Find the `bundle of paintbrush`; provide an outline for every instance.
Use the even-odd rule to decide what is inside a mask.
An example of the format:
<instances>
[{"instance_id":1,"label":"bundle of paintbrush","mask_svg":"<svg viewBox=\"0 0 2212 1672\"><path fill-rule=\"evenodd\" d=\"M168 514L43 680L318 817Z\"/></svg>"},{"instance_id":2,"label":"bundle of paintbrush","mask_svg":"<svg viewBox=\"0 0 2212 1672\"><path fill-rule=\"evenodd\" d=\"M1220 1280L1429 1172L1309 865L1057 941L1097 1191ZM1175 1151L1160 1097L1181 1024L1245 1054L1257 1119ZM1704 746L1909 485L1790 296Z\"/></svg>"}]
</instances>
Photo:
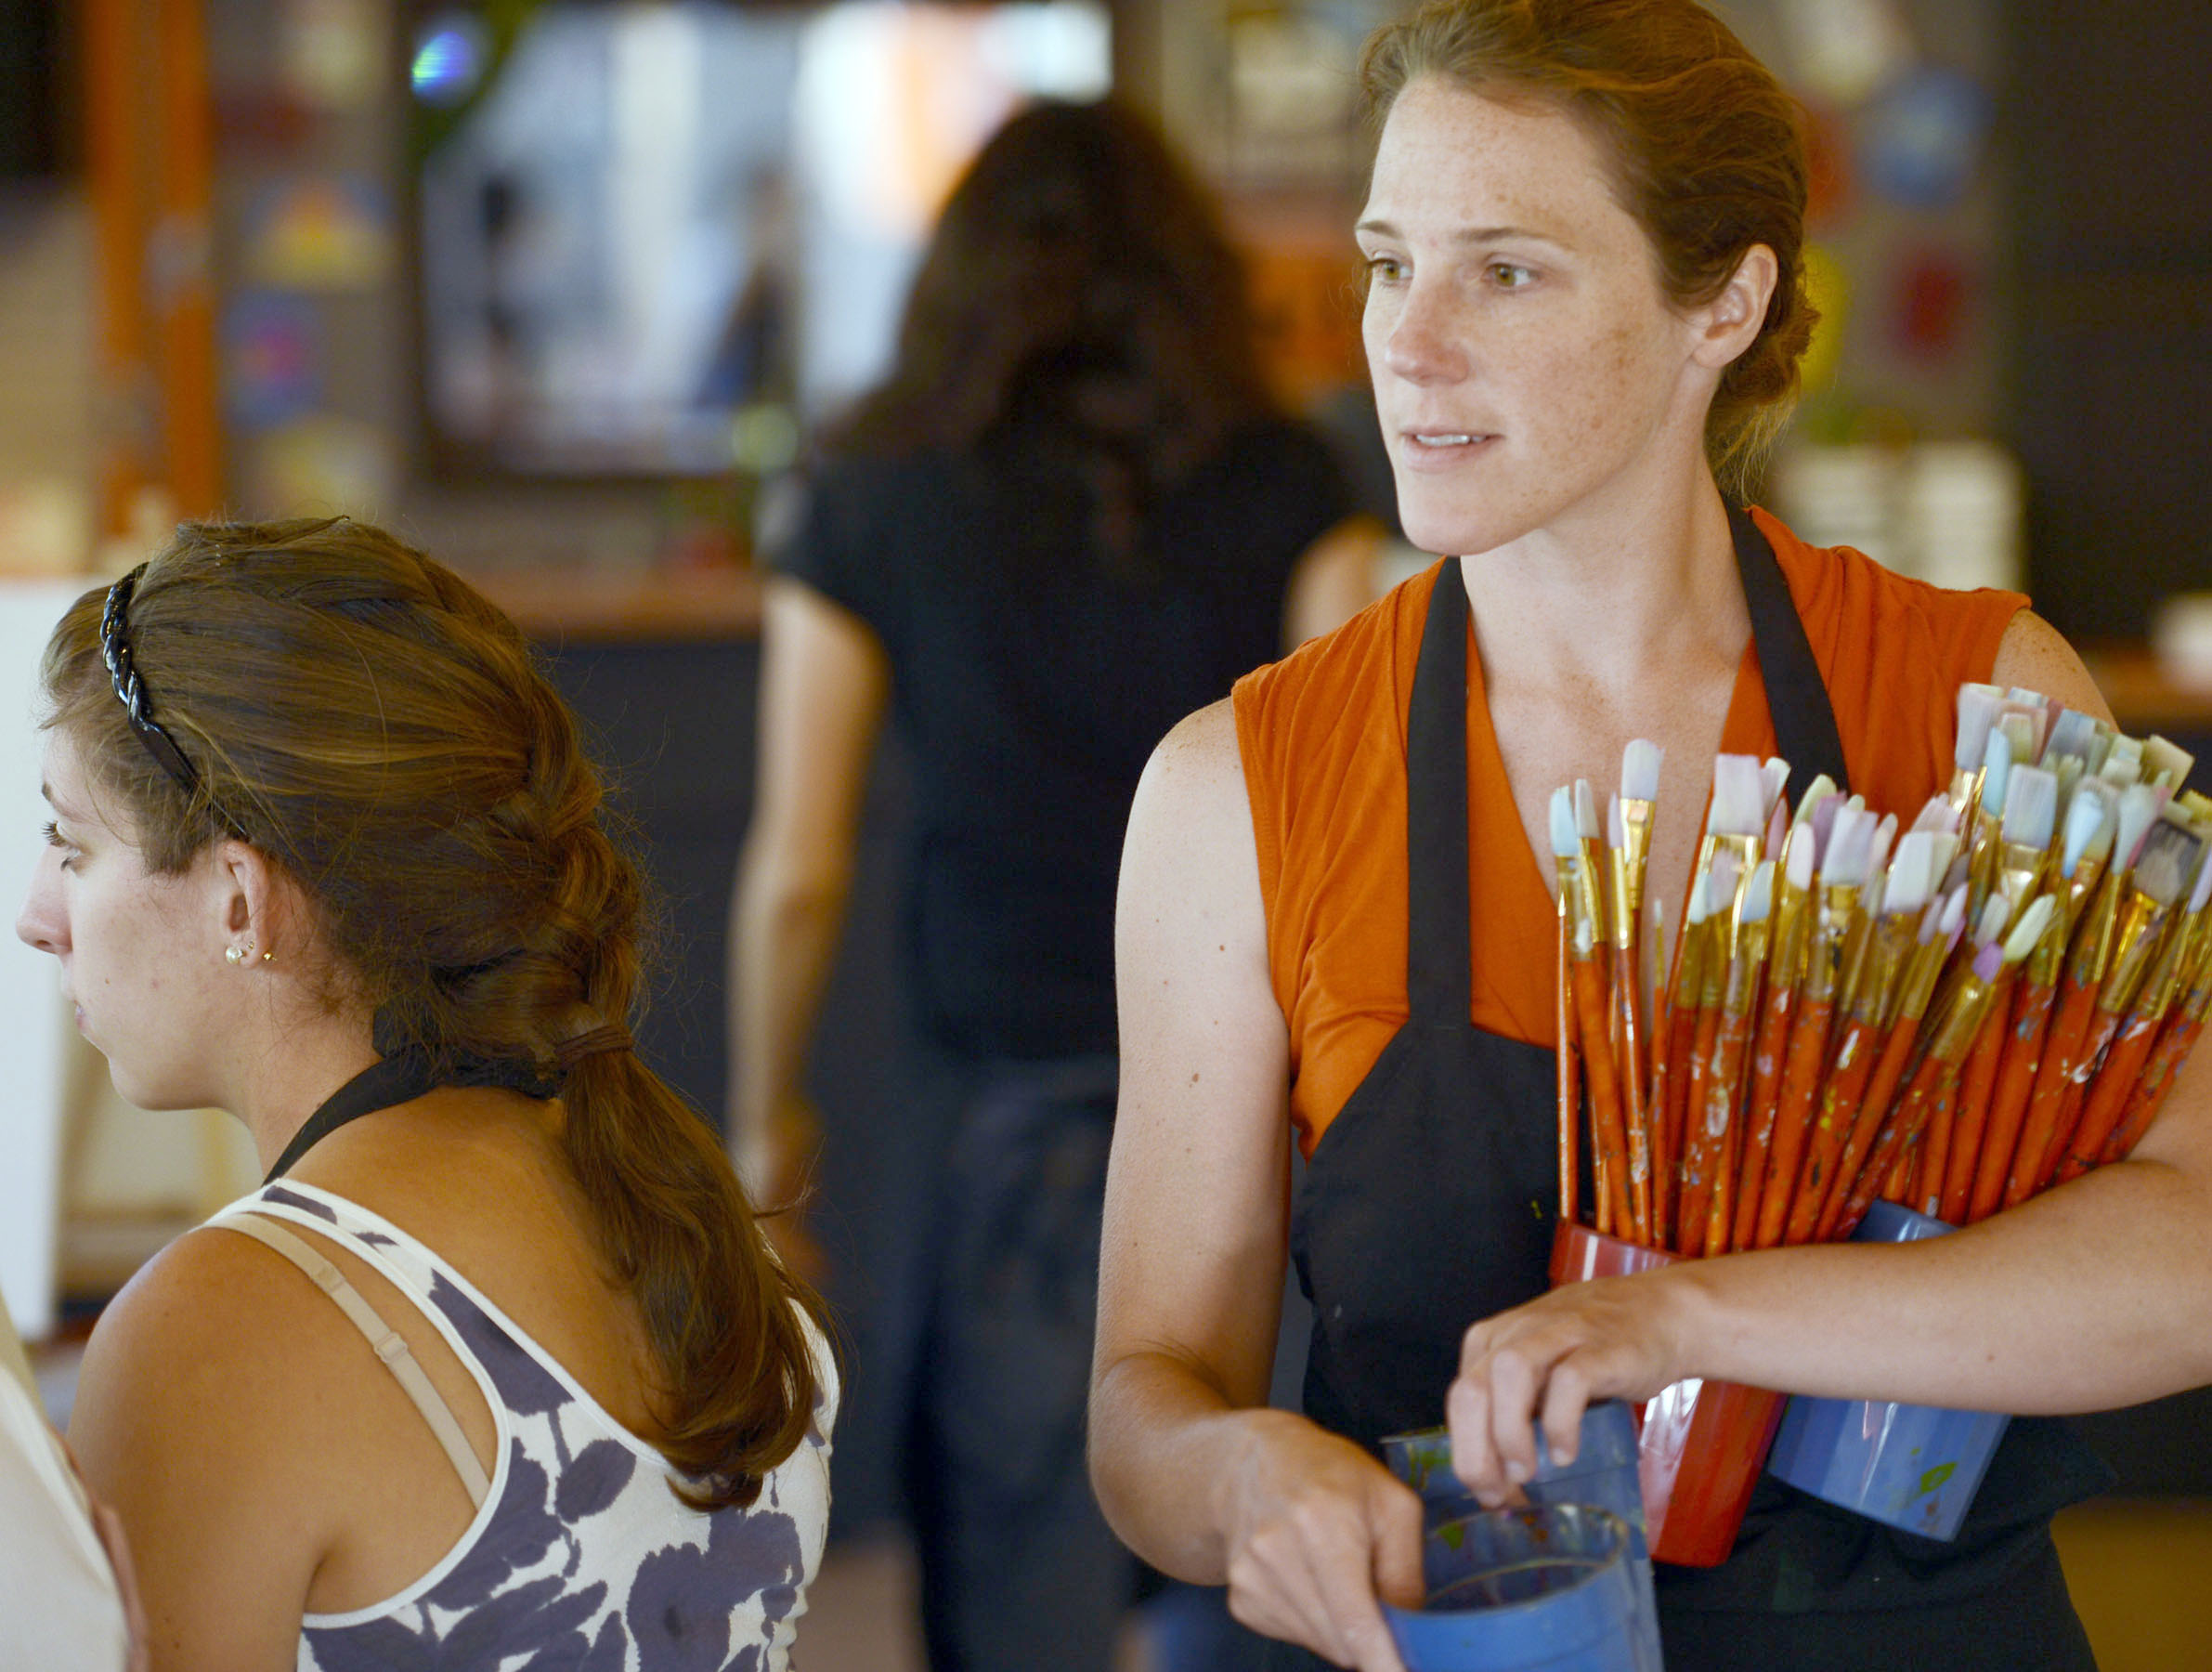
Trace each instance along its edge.
<instances>
[{"instance_id":1,"label":"bundle of paintbrush","mask_svg":"<svg viewBox=\"0 0 2212 1672\"><path fill-rule=\"evenodd\" d=\"M1635 741L1604 821L1586 780L1554 794L1551 835L1559 880L1560 1191L1564 1217L1580 1219L1581 1148L1589 1143L1596 1231L1693 1256L1848 1236L1878 1195L1960 1224L2127 1155L2152 1121L2212 1005L2212 800L2177 791L2192 761L2162 738L2140 742L2031 692L1971 685L1960 692L1956 776L1906 829L1818 777L1789 806L1784 762L1721 756L1670 976L1661 984L1658 908L1645 892L1660 752Z\"/></svg>"}]
</instances>

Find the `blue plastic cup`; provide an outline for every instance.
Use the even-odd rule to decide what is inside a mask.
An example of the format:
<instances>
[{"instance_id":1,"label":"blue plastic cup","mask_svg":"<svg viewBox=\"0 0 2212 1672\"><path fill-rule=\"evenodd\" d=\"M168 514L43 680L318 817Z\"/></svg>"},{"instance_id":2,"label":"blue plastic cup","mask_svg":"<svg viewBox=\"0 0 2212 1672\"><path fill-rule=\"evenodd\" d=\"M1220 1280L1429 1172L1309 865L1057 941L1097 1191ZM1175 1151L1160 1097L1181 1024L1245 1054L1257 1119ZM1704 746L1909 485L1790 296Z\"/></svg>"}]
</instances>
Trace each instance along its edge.
<instances>
[{"instance_id":1,"label":"blue plastic cup","mask_svg":"<svg viewBox=\"0 0 2212 1672\"><path fill-rule=\"evenodd\" d=\"M1548 1505L1487 1511L1441 1523L1427 1532L1424 1550L1426 1599L1422 1610L1384 1609L1407 1672L1638 1672L1629 1531L1620 1518L1590 1505Z\"/></svg>"},{"instance_id":2,"label":"blue plastic cup","mask_svg":"<svg viewBox=\"0 0 2212 1672\"><path fill-rule=\"evenodd\" d=\"M1531 1506L1587 1505L1602 1509L1621 1521L1629 1538L1629 1573L1634 1605L1633 1624L1636 1672L1660 1672L1661 1658L1639 1473L1638 1439L1633 1411L1620 1401L1604 1401L1586 1407L1576 1459L1564 1467L1553 1461L1541 1427L1535 1432L1538 1471L1523 1490ZM1440 1428L1384 1438L1381 1443L1387 1467L1423 1498L1425 1527L1431 1531L1481 1512L1480 1507L1454 1474L1449 1431Z\"/></svg>"},{"instance_id":3,"label":"blue plastic cup","mask_svg":"<svg viewBox=\"0 0 2212 1672\"><path fill-rule=\"evenodd\" d=\"M2009 1422L2009 1416L1893 1403L1792 1397L1789 1402L1767 1464L1771 1473L1809 1495L1904 1531L1947 1542L1956 1535ZM1947 1234L1953 1226L1885 1200L1876 1202L1853 1236L1855 1242L1906 1242Z\"/></svg>"}]
</instances>

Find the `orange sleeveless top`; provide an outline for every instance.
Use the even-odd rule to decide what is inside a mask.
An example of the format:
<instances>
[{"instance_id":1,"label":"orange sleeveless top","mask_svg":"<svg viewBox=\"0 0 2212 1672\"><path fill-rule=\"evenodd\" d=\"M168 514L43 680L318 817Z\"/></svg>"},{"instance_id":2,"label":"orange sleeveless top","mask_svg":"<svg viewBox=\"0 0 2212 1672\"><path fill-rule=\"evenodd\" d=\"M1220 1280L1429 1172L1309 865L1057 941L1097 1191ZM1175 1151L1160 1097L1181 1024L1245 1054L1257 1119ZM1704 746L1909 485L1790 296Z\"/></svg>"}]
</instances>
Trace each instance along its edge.
<instances>
[{"instance_id":1,"label":"orange sleeveless top","mask_svg":"<svg viewBox=\"0 0 2212 1672\"><path fill-rule=\"evenodd\" d=\"M1399 587L1334 632L1237 682L1231 699L1256 834L1273 989L1291 1030L1291 1114L1307 1154L1407 1019L1406 730L1419 643L1441 563ZM1872 806L1908 818L1951 777L1957 686L1988 679L2004 630L2027 600L2016 592L1951 592L1893 574L1851 548L1814 549L1764 512L1753 510L1789 586L1834 711L1853 789ZM1470 650L1467 699L1470 862L1480 882L1471 899L1474 1025L1529 1043L1552 1047L1555 908L1519 818L1489 717L1478 657ZM1747 645L1724 727L1723 751L1770 756L1777 747L1754 649Z\"/></svg>"}]
</instances>

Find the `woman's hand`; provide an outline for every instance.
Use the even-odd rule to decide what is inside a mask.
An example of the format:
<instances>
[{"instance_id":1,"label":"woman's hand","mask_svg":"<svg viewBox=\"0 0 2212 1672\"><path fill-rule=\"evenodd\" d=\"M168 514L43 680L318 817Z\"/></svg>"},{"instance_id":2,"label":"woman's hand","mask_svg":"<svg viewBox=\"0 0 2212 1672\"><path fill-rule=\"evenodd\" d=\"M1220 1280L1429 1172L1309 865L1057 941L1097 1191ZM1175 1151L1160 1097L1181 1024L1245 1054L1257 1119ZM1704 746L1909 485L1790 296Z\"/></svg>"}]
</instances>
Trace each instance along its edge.
<instances>
[{"instance_id":1,"label":"woman's hand","mask_svg":"<svg viewBox=\"0 0 2212 1672\"><path fill-rule=\"evenodd\" d=\"M1464 1338L1459 1373L1447 1395L1454 1471L1486 1508L1515 1500L1536 1470L1534 1426L1541 1417L1551 1456L1558 1463L1571 1462L1577 1451L1583 1408L1594 1398L1646 1399L1685 1374L1680 1267L1634 1275L1572 1284L1470 1327Z\"/></svg>"},{"instance_id":2,"label":"woman's hand","mask_svg":"<svg viewBox=\"0 0 2212 1672\"><path fill-rule=\"evenodd\" d=\"M1364 1672L1403 1672L1377 1598L1401 1607L1417 1607L1423 1596L1421 1501L1360 1448L1287 1411L1256 1410L1243 1419L1246 1450L1230 1477L1224 1524L1228 1544L1229 1606L1234 1618L1259 1633L1302 1644L1334 1663Z\"/></svg>"}]
</instances>

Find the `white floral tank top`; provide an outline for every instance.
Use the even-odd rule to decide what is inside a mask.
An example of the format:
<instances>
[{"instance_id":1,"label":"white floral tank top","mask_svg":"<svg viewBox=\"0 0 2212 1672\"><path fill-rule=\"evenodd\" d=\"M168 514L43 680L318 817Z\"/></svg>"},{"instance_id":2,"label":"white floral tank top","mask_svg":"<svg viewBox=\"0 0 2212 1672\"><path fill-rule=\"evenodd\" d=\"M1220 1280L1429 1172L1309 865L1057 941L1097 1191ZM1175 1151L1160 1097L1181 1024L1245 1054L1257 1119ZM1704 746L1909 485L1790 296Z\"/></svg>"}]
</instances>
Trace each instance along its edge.
<instances>
[{"instance_id":1,"label":"white floral tank top","mask_svg":"<svg viewBox=\"0 0 2212 1672\"><path fill-rule=\"evenodd\" d=\"M298 1672L782 1672L827 1532L829 1441L838 1399L834 1365L821 1335L809 1321L819 1393L807 1440L768 1477L752 1507L703 1512L688 1509L669 1488L677 1476L658 1452L623 1429L497 1307L419 1241L356 1204L307 1184L288 1182L266 1186L233 1206L330 1235L385 1276L429 1318L478 1382L495 1419L499 1452L488 1492L466 1533L432 1570L395 1595L369 1608L304 1619Z\"/></svg>"}]
</instances>

